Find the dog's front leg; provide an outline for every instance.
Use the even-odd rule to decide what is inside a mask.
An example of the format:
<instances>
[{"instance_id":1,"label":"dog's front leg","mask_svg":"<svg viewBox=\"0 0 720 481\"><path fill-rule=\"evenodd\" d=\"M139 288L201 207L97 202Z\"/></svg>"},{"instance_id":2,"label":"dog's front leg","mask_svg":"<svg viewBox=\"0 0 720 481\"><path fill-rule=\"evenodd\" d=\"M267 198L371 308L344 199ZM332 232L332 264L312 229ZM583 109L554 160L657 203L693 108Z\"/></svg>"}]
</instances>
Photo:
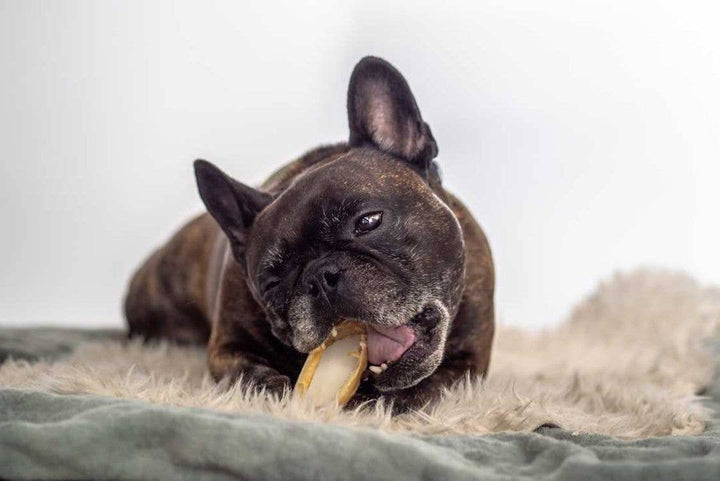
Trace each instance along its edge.
<instances>
[{"instance_id":1,"label":"dog's front leg","mask_svg":"<svg viewBox=\"0 0 720 481\"><path fill-rule=\"evenodd\" d=\"M274 394L281 395L287 390L291 390L291 381L289 377L280 373L269 364L268 360L256 355L243 351L242 347L233 342L219 340L213 343L212 338L208 348L208 364L211 375L216 381L226 379L233 383L240 380L243 384L255 390L264 390Z\"/></svg>"},{"instance_id":2,"label":"dog's front leg","mask_svg":"<svg viewBox=\"0 0 720 481\"><path fill-rule=\"evenodd\" d=\"M286 390L291 388L291 379L287 374L293 375L293 364L278 340L272 336L265 313L253 298L245 281L243 268L226 254L220 274L221 278L218 294L215 298L214 314L211 333L207 348L207 362L211 376L217 381L224 379L234 383L238 380L256 390L264 390L280 395Z\"/></svg>"}]
</instances>

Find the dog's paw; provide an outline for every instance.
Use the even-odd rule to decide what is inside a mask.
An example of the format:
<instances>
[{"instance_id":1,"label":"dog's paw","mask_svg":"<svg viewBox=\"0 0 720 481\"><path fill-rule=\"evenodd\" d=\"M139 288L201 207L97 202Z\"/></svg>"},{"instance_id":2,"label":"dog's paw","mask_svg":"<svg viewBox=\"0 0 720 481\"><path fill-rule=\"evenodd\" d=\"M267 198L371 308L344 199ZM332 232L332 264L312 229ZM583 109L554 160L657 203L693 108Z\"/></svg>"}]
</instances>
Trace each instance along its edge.
<instances>
[{"instance_id":1,"label":"dog's paw","mask_svg":"<svg viewBox=\"0 0 720 481\"><path fill-rule=\"evenodd\" d=\"M289 377L281 374L274 369L264 366L254 366L252 369L246 370L243 374L244 381L252 386L253 391L257 393L264 393L279 397L281 397L292 389L291 381Z\"/></svg>"},{"instance_id":2,"label":"dog's paw","mask_svg":"<svg viewBox=\"0 0 720 481\"><path fill-rule=\"evenodd\" d=\"M279 397L283 397L287 393L289 393L292 389L291 381L289 377L285 375L277 374L275 375L269 376L263 380L263 386L266 392Z\"/></svg>"}]
</instances>

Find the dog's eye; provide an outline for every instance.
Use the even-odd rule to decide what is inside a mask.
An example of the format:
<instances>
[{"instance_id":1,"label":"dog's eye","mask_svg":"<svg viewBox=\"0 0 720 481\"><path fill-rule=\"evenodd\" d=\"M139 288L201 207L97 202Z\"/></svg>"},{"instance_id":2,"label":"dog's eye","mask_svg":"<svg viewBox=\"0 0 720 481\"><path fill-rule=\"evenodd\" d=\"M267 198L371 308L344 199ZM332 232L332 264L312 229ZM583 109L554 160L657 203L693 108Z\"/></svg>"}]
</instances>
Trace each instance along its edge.
<instances>
[{"instance_id":1,"label":"dog's eye","mask_svg":"<svg viewBox=\"0 0 720 481\"><path fill-rule=\"evenodd\" d=\"M375 212L373 213L365 214L357 220L356 225L356 233L361 234L372 230L376 228L381 224L382 218L382 212Z\"/></svg>"}]
</instances>

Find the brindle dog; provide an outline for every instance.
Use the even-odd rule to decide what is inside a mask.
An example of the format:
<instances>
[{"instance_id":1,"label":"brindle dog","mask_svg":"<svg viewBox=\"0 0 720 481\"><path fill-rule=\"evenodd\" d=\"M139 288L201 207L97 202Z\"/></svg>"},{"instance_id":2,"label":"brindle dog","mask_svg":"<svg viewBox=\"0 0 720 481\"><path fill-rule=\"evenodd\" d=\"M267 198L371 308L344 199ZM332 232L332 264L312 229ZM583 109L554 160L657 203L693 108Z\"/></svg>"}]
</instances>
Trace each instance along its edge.
<instances>
[{"instance_id":1,"label":"brindle dog","mask_svg":"<svg viewBox=\"0 0 720 481\"><path fill-rule=\"evenodd\" d=\"M399 411L433 401L442 389L467 374L483 375L487 372L494 326L493 313L494 270L489 246L481 229L463 204L443 189L435 161L437 145L403 76L382 58L366 57L358 63L352 74L348 92L349 142L317 148L276 172L258 190L239 183L206 161L195 161L195 171L200 195L209 212L190 221L140 267L132 279L124 305L131 335L189 343L208 343L208 367L213 378L243 379L276 392L292 387L310 350L321 344L341 318L357 319L368 326L369 363L388 367L379 374L368 371L354 402L386 396Z\"/></svg>"}]
</instances>

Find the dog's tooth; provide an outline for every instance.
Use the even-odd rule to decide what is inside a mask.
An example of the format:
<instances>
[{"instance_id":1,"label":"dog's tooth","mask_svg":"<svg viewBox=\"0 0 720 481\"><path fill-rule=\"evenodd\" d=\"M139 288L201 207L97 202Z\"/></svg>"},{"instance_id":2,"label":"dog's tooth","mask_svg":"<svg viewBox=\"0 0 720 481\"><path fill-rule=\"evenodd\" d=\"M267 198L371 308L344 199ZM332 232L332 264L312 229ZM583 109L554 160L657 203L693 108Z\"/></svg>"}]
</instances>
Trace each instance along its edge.
<instances>
[{"instance_id":1,"label":"dog's tooth","mask_svg":"<svg viewBox=\"0 0 720 481\"><path fill-rule=\"evenodd\" d=\"M331 336L334 338L337 337L338 333L336 328L334 327L333 327L331 332Z\"/></svg>"},{"instance_id":2,"label":"dog's tooth","mask_svg":"<svg viewBox=\"0 0 720 481\"><path fill-rule=\"evenodd\" d=\"M383 371L381 367L373 365L371 365L370 367L369 365L369 370L376 374L381 374Z\"/></svg>"},{"instance_id":3,"label":"dog's tooth","mask_svg":"<svg viewBox=\"0 0 720 481\"><path fill-rule=\"evenodd\" d=\"M380 367L384 372L388 367L389 366L385 363L382 363Z\"/></svg>"}]
</instances>

